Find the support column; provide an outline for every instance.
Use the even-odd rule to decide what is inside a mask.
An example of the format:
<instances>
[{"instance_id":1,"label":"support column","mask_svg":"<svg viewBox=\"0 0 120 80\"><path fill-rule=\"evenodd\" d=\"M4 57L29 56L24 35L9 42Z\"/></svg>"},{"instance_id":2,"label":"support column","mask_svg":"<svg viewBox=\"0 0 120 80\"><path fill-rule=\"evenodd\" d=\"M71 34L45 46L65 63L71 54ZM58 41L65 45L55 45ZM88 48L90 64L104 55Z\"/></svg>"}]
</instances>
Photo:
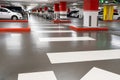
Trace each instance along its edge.
<instances>
[{"instance_id":1,"label":"support column","mask_svg":"<svg viewBox=\"0 0 120 80\"><path fill-rule=\"evenodd\" d=\"M103 18L103 20L113 20L114 7L111 5L104 5Z\"/></svg>"},{"instance_id":2,"label":"support column","mask_svg":"<svg viewBox=\"0 0 120 80\"><path fill-rule=\"evenodd\" d=\"M48 7L44 7L44 14L48 14Z\"/></svg>"},{"instance_id":3,"label":"support column","mask_svg":"<svg viewBox=\"0 0 120 80\"><path fill-rule=\"evenodd\" d=\"M47 12L48 11L48 7L44 7L44 11Z\"/></svg>"},{"instance_id":4,"label":"support column","mask_svg":"<svg viewBox=\"0 0 120 80\"><path fill-rule=\"evenodd\" d=\"M39 8L39 13L41 17L42 15L42 8Z\"/></svg>"},{"instance_id":5,"label":"support column","mask_svg":"<svg viewBox=\"0 0 120 80\"><path fill-rule=\"evenodd\" d=\"M67 19L67 2L65 1L61 1L60 4L60 19L64 19L62 20Z\"/></svg>"},{"instance_id":6,"label":"support column","mask_svg":"<svg viewBox=\"0 0 120 80\"><path fill-rule=\"evenodd\" d=\"M83 26L86 27L97 27L98 25L98 10L99 4L99 0L84 0L84 17Z\"/></svg>"},{"instance_id":7,"label":"support column","mask_svg":"<svg viewBox=\"0 0 120 80\"><path fill-rule=\"evenodd\" d=\"M59 17L60 14L59 3L55 3L54 6L54 18L55 20L59 19L60 15Z\"/></svg>"},{"instance_id":8,"label":"support column","mask_svg":"<svg viewBox=\"0 0 120 80\"><path fill-rule=\"evenodd\" d=\"M39 11L42 12L42 8L39 8Z\"/></svg>"},{"instance_id":9,"label":"support column","mask_svg":"<svg viewBox=\"0 0 120 80\"><path fill-rule=\"evenodd\" d=\"M48 7L44 7L44 12L43 16L46 20L47 19L48 9Z\"/></svg>"},{"instance_id":10,"label":"support column","mask_svg":"<svg viewBox=\"0 0 120 80\"><path fill-rule=\"evenodd\" d=\"M107 26L105 27L98 27L98 12L99 0L84 0L84 12L83 10L84 14L84 18L83 25L84 27L79 26L75 25L71 25L70 28L71 29L75 31L108 31L109 30Z\"/></svg>"},{"instance_id":11,"label":"support column","mask_svg":"<svg viewBox=\"0 0 120 80\"><path fill-rule=\"evenodd\" d=\"M69 9L68 7L67 12L70 13L70 8Z\"/></svg>"}]
</instances>

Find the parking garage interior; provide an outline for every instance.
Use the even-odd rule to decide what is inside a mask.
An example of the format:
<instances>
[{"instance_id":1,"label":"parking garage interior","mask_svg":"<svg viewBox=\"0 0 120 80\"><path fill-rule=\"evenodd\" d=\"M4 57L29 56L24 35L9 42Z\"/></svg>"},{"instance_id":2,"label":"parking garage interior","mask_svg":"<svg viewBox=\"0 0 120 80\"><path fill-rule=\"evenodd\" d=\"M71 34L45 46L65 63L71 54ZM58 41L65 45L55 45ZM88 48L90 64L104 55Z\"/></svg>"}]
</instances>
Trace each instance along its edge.
<instances>
[{"instance_id":1,"label":"parking garage interior","mask_svg":"<svg viewBox=\"0 0 120 80\"><path fill-rule=\"evenodd\" d=\"M0 80L120 80L120 0L0 0Z\"/></svg>"}]
</instances>

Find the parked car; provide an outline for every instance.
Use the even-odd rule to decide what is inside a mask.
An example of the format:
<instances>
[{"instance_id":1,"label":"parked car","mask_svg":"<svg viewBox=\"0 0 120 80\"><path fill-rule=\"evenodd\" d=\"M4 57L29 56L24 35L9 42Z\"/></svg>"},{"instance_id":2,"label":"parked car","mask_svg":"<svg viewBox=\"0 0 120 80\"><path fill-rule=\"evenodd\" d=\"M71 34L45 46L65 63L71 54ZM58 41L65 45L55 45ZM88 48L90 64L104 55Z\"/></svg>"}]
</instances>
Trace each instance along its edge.
<instances>
[{"instance_id":1,"label":"parked car","mask_svg":"<svg viewBox=\"0 0 120 80\"><path fill-rule=\"evenodd\" d=\"M120 15L118 11L116 10L114 10L113 16L113 20L120 20ZM98 14L98 18L99 20L103 20L103 11L100 11Z\"/></svg>"},{"instance_id":2,"label":"parked car","mask_svg":"<svg viewBox=\"0 0 120 80\"><path fill-rule=\"evenodd\" d=\"M79 11L71 11L70 14L69 12L67 16L69 17L78 18L79 16Z\"/></svg>"},{"instance_id":3,"label":"parked car","mask_svg":"<svg viewBox=\"0 0 120 80\"><path fill-rule=\"evenodd\" d=\"M66 15L69 17L76 18L83 18L83 11L81 10L74 10L76 11L72 11Z\"/></svg>"},{"instance_id":4,"label":"parked car","mask_svg":"<svg viewBox=\"0 0 120 80\"><path fill-rule=\"evenodd\" d=\"M24 11L21 7L17 6L4 6L4 8L6 8L12 11L12 12L16 12L21 14L23 18L24 19L28 19L28 15L27 11Z\"/></svg>"},{"instance_id":5,"label":"parked car","mask_svg":"<svg viewBox=\"0 0 120 80\"><path fill-rule=\"evenodd\" d=\"M54 11L52 10L48 10L47 12L43 12L43 16L42 14L43 18L47 19L51 19L50 20L54 18Z\"/></svg>"},{"instance_id":6,"label":"parked car","mask_svg":"<svg viewBox=\"0 0 120 80\"><path fill-rule=\"evenodd\" d=\"M52 10L48 10L47 19L51 19L50 20L54 18L54 11Z\"/></svg>"},{"instance_id":7,"label":"parked car","mask_svg":"<svg viewBox=\"0 0 120 80\"><path fill-rule=\"evenodd\" d=\"M0 8L0 19L10 19L15 20L22 19L22 15L20 13L14 12L6 8Z\"/></svg>"}]
</instances>

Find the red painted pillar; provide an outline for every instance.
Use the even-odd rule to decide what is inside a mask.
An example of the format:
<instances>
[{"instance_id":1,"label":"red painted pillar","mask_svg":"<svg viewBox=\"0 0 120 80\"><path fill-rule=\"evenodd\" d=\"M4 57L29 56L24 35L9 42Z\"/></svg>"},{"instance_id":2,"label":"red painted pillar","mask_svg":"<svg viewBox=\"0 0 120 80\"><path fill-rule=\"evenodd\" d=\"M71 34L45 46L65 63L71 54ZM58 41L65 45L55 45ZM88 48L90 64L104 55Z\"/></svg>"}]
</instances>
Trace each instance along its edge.
<instances>
[{"instance_id":1,"label":"red painted pillar","mask_svg":"<svg viewBox=\"0 0 120 80\"><path fill-rule=\"evenodd\" d=\"M40 8L39 9L39 13L41 17L42 15L42 10L44 9Z\"/></svg>"},{"instance_id":2,"label":"red painted pillar","mask_svg":"<svg viewBox=\"0 0 120 80\"><path fill-rule=\"evenodd\" d=\"M67 12L70 13L70 8L69 9L68 7Z\"/></svg>"},{"instance_id":3,"label":"red painted pillar","mask_svg":"<svg viewBox=\"0 0 120 80\"><path fill-rule=\"evenodd\" d=\"M59 19L60 10L59 5L59 3L55 3L54 6L54 19Z\"/></svg>"},{"instance_id":4,"label":"red painted pillar","mask_svg":"<svg viewBox=\"0 0 120 80\"><path fill-rule=\"evenodd\" d=\"M44 8L44 14L43 15L45 19L47 19L48 9L48 7L46 5Z\"/></svg>"},{"instance_id":5,"label":"red painted pillar","mask_svg":"<svg viewBox=\"0 0 120 80\"><path fill-rule=\"evenodd\" d=\"M42 12L42 8L39 8L39 11Z\"/></svg>"},{"instance_id":6,"label":"red painted pillar","mask_svg":"<svg viewBox=\"0 0 120 80\"><path fill-rule=\"evenodd\" d=\"M98 25L98 10L99 4L99 0L84 0L84 19L83 26L88 27L97 27Z\"/></svg>"},{"instance_id":7,"label":"red painted pillar","mask_svg":"<svg viewBox=\"0 0 120 80\"><path fill-rule=\"evenodd\" d=\"M60 19L67 19L67 2L65 1L61 1L60 4Z\"/></svg>"},{"instance_id":8,"label":"red painted pillar","mask_svg":"<svg viewBox=\"0 0 120 80\"><path fill-rule=\"evenodd\" d=\"M44 11L48 11L48 7L44 7Z\"/></svg>"}]
</instances>

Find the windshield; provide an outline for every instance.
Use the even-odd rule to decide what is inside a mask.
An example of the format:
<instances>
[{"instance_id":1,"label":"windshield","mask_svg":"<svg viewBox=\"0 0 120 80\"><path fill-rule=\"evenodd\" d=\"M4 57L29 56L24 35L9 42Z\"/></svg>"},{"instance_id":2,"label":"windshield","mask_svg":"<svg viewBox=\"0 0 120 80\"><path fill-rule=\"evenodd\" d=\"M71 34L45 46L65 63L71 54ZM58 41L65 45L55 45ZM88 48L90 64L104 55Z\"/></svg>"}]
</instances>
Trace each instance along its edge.
<instances>
[{"instance_id":1,"label":"windshield","mask_svg":"<svg viewBox=\"0 0 120 80\"><path fill-rule=\"evenodd\" d=\"M14 12L22 12L23 11L21 7L5 7Z\"/></svg>"},{"instance_id":2,"label":"windshield","mask_svg":"<svg viewBox=\"0 0 120 80\"><path fill-rule=\"evenodd\" d=\"M20 12L14 9L11 9L12 12Z\"/></svg>"}]
</instances>

